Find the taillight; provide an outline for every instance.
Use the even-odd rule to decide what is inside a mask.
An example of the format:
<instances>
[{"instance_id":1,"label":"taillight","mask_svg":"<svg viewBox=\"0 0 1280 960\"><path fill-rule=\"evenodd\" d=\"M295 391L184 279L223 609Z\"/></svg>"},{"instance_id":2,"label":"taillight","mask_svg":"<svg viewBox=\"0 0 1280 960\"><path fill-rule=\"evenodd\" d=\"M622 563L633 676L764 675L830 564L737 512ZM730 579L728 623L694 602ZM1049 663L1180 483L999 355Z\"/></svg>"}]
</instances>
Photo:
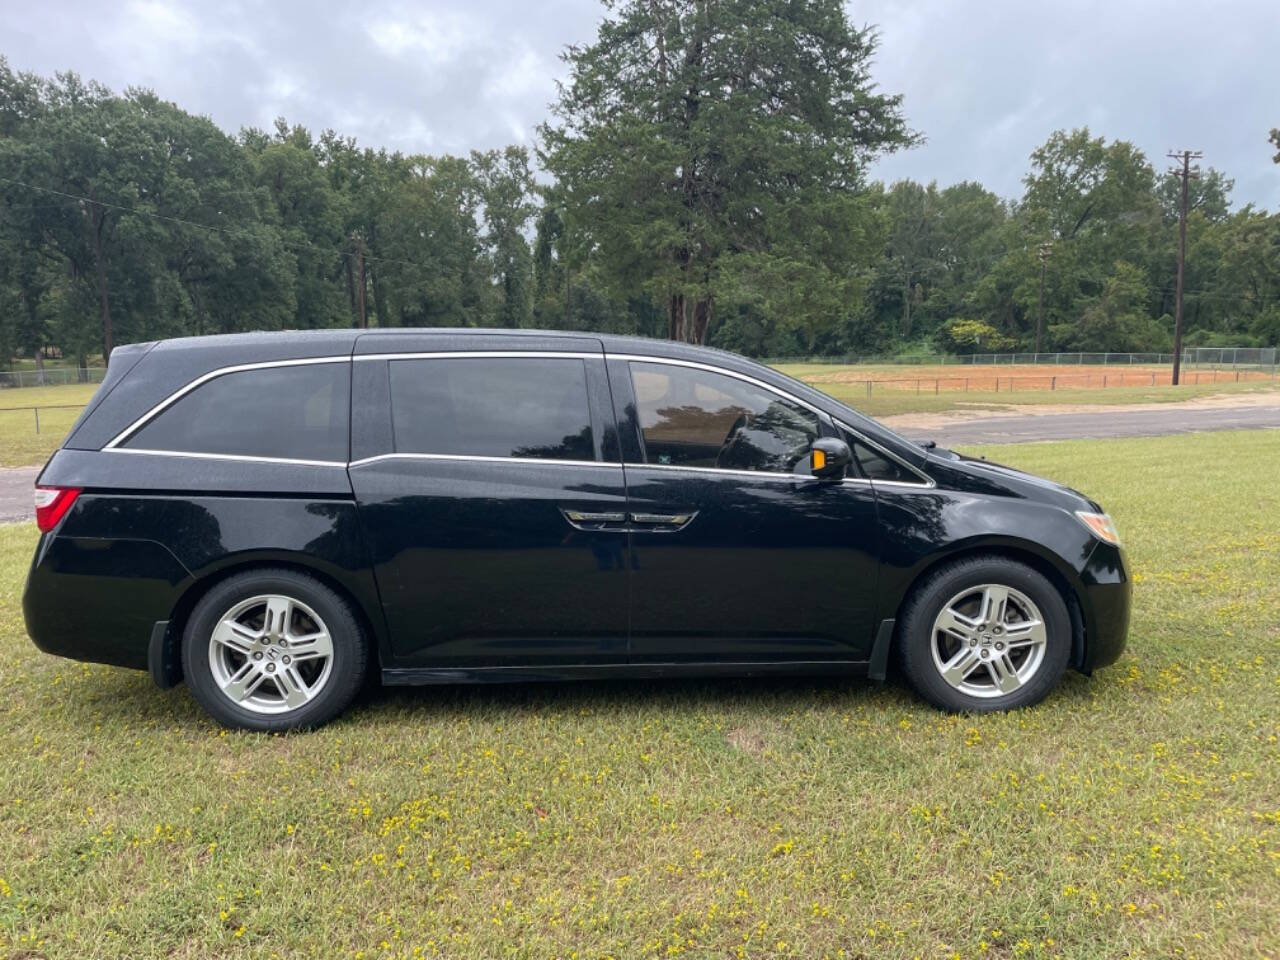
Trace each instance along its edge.
<instances>
[{"instance_id":1,"label":"taillight","mask_svg":"<svg viewBox=\"0 0 1280 960\"><path fill-rule=\"evenodd\" d=\"M42 532L49 532L55 528L71 507L80 493L82 488L38 486L35 489L35 515L38 528Z\"/></svg>"}]
</instances>

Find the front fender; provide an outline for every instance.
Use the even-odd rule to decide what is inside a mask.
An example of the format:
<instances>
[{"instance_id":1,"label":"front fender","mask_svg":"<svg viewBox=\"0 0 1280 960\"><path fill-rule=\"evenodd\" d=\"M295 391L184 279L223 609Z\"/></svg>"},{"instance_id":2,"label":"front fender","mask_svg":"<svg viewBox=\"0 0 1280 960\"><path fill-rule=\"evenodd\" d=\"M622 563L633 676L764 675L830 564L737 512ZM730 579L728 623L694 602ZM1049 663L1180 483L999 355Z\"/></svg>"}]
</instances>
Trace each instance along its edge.
<instances>
[{"instance_id":1,"label":"front fender","mask_svg":"<svg viewBox=\"0 0 1280 960\"><path fill-rule=\"evenodd\" d=\"M882 541L881 598L880 618L894 618L913 585L928 570L949 559L985 549L1029 555L1058 576L1079 602L1087 639L1115 634L1114 629L1101 630L1095 600L1097 578L1092 561L1100 543L1067 508L1034 500L936 488L918 491L896 488L890 491L882 487L877 492ZM1110 582L1128 579L1122 559L1106 565ZM1081 665L1088 669L1097 660L1092 641L1087 642ZM1127 622L1127 591L1123 598L1108 595L1108 609L1122 605ZM1106 615L1110 624L1118 614L1112 610Z\"/></svg>"}]
</instances>

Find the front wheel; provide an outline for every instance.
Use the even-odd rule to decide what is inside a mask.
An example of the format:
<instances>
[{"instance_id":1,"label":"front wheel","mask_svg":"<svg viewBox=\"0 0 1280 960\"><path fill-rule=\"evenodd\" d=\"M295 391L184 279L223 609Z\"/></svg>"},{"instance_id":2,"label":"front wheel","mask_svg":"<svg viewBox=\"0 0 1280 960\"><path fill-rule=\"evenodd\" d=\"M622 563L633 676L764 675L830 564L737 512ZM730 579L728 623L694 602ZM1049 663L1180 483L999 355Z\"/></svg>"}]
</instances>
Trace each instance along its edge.
<instances>
[{"instance_id":1,"label":"front wheel","mask_svg":"<svg viewBox=\"0 0 1280 960\"><path fill-rule=\"evenodd\" d=\"M317 726L337 716L350 702L362 683L367 665L367 645L358 622L346 601L313 577L286 568L245 571L217 584L195 605L183 638L183 670L194 695L215 719L228 727L273 732Z\"/></svg>"},{"instance_id":2,"label":"front wheel","mask_svg":"<svg viewBox=\"0 0 1280 960\"><path fill-rule=\"evenodd\" d=\"M1028 566L999 556L980 556L955 561L931 575L914 590L903 611L898 644L901 663L909 681L922 697L949 711L993 711L1027 706L1042 700L1063 676L1071 650L1070 618L1063 597L1045 577Z\"/></svg>"}]
</instances>

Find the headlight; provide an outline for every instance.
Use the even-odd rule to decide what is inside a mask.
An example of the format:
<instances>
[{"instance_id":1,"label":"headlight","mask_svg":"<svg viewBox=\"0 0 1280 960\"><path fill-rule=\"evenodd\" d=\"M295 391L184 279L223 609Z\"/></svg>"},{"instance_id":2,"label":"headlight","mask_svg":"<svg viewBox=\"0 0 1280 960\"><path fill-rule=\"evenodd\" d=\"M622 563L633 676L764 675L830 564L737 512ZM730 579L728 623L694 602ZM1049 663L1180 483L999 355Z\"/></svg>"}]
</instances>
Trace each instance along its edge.
<instances>
[{"instance_id":1,"label":"headlight","mask_svg":"<svg viewBox=\"0 0 1280 960\"><path fill-rule=\"evenodd\" d=\"M1120 545L1120 539L1114 523L1108 514L1082 511L1076 511L1075 515L1096 536L1104 542L1115 545Z\"/></svg>"}]
</instances>

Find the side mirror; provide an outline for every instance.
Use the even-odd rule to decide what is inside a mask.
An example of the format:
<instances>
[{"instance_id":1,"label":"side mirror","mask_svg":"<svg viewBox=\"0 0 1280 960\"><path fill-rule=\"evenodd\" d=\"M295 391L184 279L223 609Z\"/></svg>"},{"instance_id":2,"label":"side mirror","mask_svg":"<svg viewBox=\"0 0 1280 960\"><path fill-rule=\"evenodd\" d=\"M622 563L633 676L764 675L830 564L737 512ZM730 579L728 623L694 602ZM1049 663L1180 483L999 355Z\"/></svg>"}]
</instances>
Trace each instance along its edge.
<instances>
[{"instance_id":1,"label":"side mirror","mask_svg":"<svg viewBox=\"0 0 1280 960\"><path fill-rule=\"evenodd\" d=\"M847 442L836 438L819 438L813 442L810 454L810 470L813 476L823 481L836 481L844 478L852 462L852 454Z\"/></svg>"}]
</instances>

